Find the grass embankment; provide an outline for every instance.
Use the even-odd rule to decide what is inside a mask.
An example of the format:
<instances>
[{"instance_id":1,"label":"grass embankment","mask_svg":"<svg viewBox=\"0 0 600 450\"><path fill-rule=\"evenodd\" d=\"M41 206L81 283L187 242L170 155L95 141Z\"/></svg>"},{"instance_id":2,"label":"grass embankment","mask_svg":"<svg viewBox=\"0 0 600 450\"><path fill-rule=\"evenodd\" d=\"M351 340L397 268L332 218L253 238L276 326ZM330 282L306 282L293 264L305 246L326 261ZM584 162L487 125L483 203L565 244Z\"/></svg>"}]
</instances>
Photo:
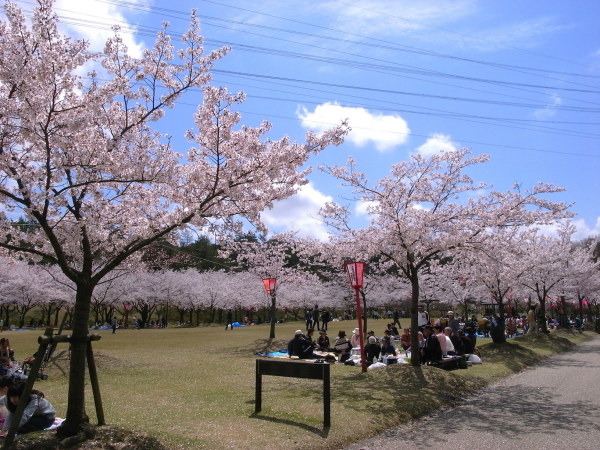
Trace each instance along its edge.
<instances>
[{"instance_id":1,"label":"grass embankment","mask_svg":"<svg viewBox=\"0 0 600 450\"><path fill-rule=\"evenodd\" d=\"M255 353L264 349L269 326L253 326L224 331L222 327L119 330L114 336L108 331L101 331L102 339L94 345L107 426L100 441L130 439L130 448L162 448L151 440L141 443L144 434L156 437L167 449L226 448L337 448L349 444L351 439L363 439L395 425L449 404L499 378L509 375L586 339L585 335L559 334L527 336L511 340L505 347L487 343L482 338L478 342L484 364L450 372L428 367L393 366L363 374L359 368L337 365L331 366L331 427L323 430L322 385L321 381L278 377L263 377L262 413L254 415ZM56 361L47 368L49 379L35 384L56 407L59 416L64 416L66 409L68 360L66 344L59 344ZM20 331L1 334L9 338L19 360L36 350L39 331ZM277 325L277 338L270 348L284 348L299 323ZM330 328L332 337L342 328L351 329L352 325L333 323ZM94 423L95 411L90 391L87 411ZM136 431L117 436L112 427ZM43 433L46 440L53 433ZM20 449L27 440L21 438ZM43 448L38 440L35 448Z\"/></svg>"}]
</instances>

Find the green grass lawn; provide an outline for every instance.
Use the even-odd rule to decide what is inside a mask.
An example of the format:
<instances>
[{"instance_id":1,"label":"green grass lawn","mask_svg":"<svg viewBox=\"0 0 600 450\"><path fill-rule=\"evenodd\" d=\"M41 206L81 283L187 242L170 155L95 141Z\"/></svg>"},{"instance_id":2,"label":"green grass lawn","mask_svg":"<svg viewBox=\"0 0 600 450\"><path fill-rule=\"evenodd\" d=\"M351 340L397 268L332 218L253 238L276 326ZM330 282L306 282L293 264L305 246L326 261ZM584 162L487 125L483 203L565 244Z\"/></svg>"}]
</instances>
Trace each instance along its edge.
<instances>
[{"instance_id":1,"label":"green grass lawn","mask_svg":"<svg viewBox=\"0 0 600 450\"><path fill-rule=\"evenodd\" d=\"M331 366L331 427L323 430L322 381L263 376L262 412L254 415L255 354L264 344L269 333L267 324L225 331L223 327L177 328L134 330L100 331L101 340L93 343L107 425L130 429L156 436L169 448L260 448L264 449L297 448L335 448L367 437L399 423L424 414L483 386L490 381L517 371L560 349L556 342L547 338L512 340L507 348L498 348L479 339L484 364L464 370L449 372L429 367L413 368L406 365L390 366L384 370L362 373L359 368L337 365ZM55 353L57 360L48 367L49 380L37 382L35 387L43 391L56 408L59 416L65 415L67 392L67 344L60 344ZM44 330L3 332L1 336L9 338L19 360L37 350L37 338ZM277 338L273 347L285 348L295 329L303 327L298 323L277 325ZM330 323L330 336L334 337L339 329L352 330L354 323ZM87 411L94 423L96 417L92 396L89 388ZM585 339L584 335L564 335L565 339ZM374 330L385 327L384 321L374 322Z\"/></svg>"}]
</instances>

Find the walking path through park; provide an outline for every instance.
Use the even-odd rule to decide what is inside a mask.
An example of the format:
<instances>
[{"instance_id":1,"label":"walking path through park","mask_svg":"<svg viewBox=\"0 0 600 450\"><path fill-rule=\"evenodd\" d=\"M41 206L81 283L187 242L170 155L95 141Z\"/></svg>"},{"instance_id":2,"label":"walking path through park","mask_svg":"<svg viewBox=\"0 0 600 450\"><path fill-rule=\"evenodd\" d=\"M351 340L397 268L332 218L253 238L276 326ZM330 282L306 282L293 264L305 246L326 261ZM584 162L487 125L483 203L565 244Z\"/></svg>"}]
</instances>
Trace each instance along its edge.
<instances>
[{"instance_id":1,"label":"walking path through park","mask_svg":"<svg viewBox=\"0 0 600 450\"><path fill-rule=\"evenodd\" d=\"M576 347L574 351L553 356L536 366L492 385L455 407L389 430L377 437L354 444L347 450L372 449L424 449L428 448L453 449L473 449L477 448L510 450L539 449L545 448L586 450L600 448L600 335Z\"/></svg>"}]
</instances>

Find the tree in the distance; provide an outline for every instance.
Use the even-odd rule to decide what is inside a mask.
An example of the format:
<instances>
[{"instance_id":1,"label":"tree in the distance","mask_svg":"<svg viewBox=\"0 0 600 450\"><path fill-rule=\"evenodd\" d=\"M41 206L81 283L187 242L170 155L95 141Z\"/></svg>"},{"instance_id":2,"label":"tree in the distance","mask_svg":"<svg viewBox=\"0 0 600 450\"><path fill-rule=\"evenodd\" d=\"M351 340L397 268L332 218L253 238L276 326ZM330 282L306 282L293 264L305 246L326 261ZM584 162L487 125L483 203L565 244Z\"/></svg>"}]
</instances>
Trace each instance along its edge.
<instances>
[{"instance_id":1,"label":"tree in the distance","mask_svg":"<svg viewBox=\"0 0 600 450\"><path fill-rule=\"evenodd\" d=\"M265 121L258 128L239 127L240 115L231 109L244 98L209 85L211 66L228 52L226 47L204 55L197 17L193 13L190 28L182 37L181 49L176 49L164 28L139 60L130 56L118 35L108 41L101 56L87 51L87 43L60 35L51 0L40 0L29 21L13 3L5 3L6 20L0 23L0 200L3 206L0 216L0 249L57 265L77 288L73 312L67 413L65 422L59 429L59 436L77 435L87 421L85 410L85 371L90 305L95 286L114 269L132 260L155 241L169 238L174 231L190 224L204 230L224 226L241 230L240 215L260 227L260 212L275 200L291 196L306 180L307 170L299 171L311 155L342 141L345 130L340 126L319 136L309 133L304 144L290 142L288 136L278 140L263 139L271 126ZM203 101L193 119L197 130L186 133L193 146L187 151L173 151L169 138L152 128L185 92L193 88L202 89ZM91 62L102 63L102 80L93 73L91 82L77 75ZM20 215L35 226L25 234L12 220Z\"/></svg>"}]
</instances>

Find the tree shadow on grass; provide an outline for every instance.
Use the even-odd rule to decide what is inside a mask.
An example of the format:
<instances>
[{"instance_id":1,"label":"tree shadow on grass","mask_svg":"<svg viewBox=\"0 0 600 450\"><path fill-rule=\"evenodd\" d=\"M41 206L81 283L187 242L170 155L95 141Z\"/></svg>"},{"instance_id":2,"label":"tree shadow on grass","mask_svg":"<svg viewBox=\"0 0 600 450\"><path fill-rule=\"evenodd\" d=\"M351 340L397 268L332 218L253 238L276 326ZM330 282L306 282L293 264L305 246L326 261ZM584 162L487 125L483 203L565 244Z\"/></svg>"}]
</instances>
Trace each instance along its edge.
<instances>
[{"instance_id":1,"label":"tree shadow on grass","mask_svg":"<svg viewBox=\"0 0 600 450\"><path fill-rule=\"evenodd\" d=\"M265 415L261 413L253 413L248 417L274 423L278 423L290 426L294 426L302 429L309 432L317 435L323 438L327 438L329 434L329 427L318 428L310 425L293 420L280 418L271 416Z\"/></svg>"},{"instance_id":2,"label":"tree shadow on grass","mask_svg":"<svg viewBox=\"0 0 600 450\"><path fill-rule=\"evenodd\" d=\"M475 378L462 377L452 372L427 366L413 367L407 364L398 364L370 372L355 374L332 380L331 403L337 403L354 410L366 413L379 428L389 426L421 416L448 404L452 404L460 400L466 393L474 391L482 387L484 382Z\"/></svg>"}]
</instances>

